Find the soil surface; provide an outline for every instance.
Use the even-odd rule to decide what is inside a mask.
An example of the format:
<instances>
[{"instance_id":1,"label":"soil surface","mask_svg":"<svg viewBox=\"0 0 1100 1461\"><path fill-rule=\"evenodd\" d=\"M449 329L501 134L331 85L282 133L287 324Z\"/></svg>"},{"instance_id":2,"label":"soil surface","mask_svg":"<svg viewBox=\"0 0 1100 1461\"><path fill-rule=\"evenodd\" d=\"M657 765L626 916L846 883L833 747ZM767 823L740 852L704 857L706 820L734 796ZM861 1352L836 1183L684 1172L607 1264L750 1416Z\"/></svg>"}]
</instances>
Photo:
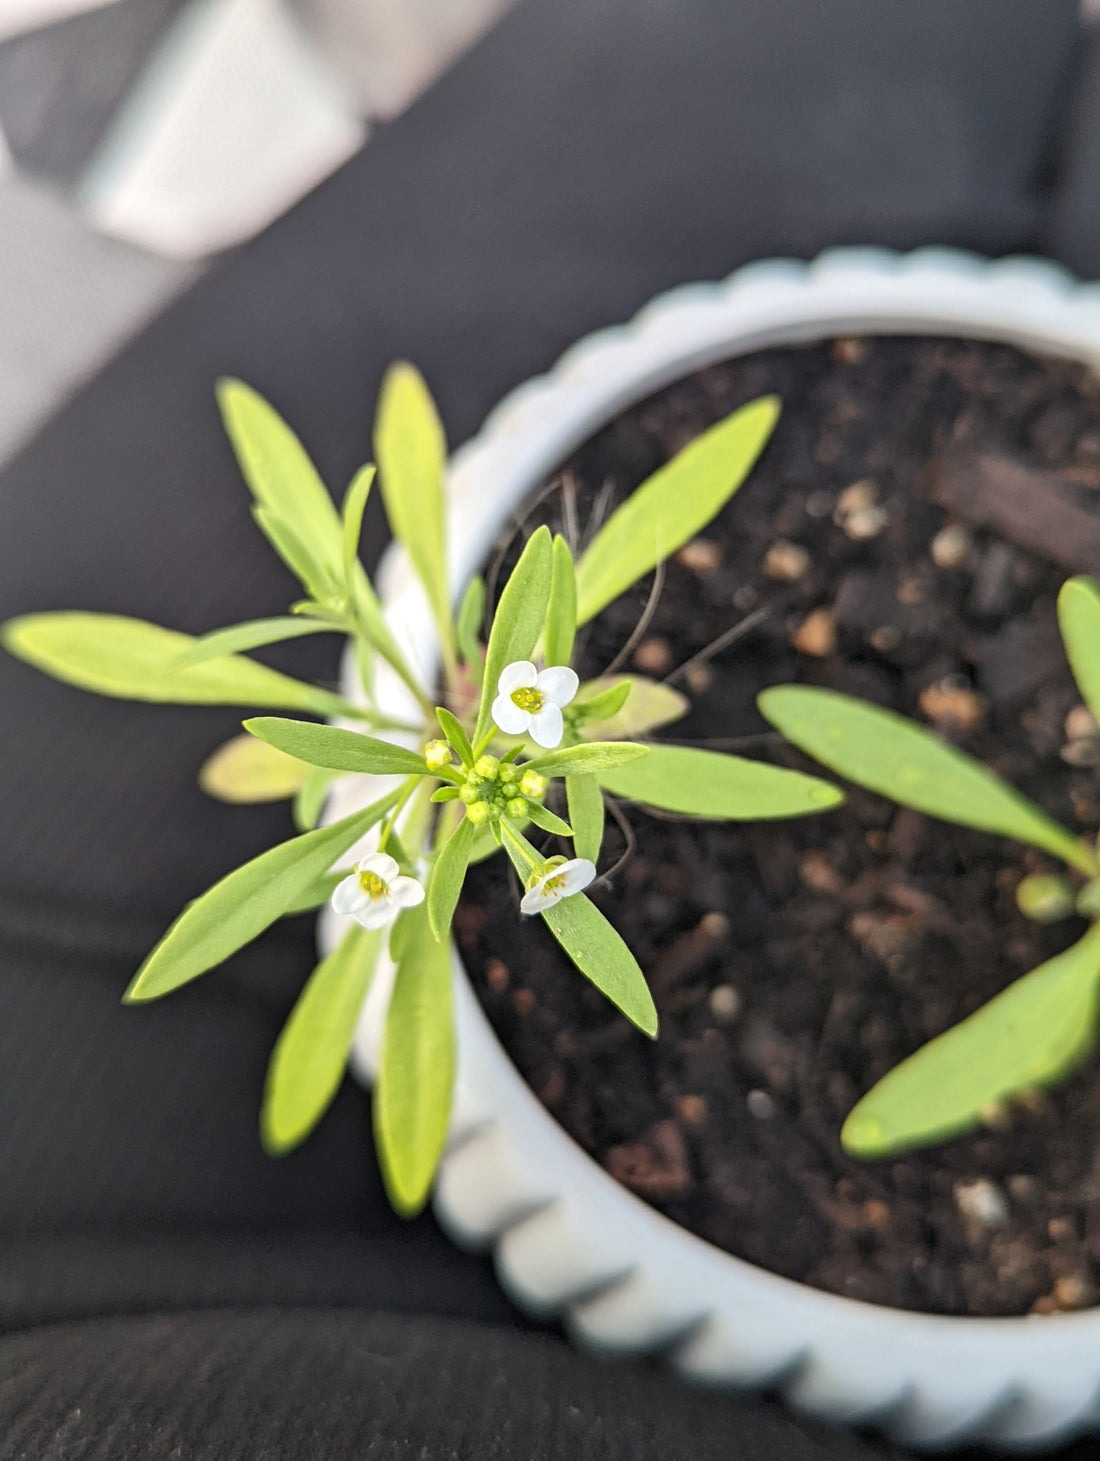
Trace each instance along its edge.
<instances>
[{"instance_id":1,"label":"soil surface","mask_svg":"<svg viewBox=\"0 0 1100 1461\"><path fill-rule=\"evenodd\" d=\"M880 1163L858 1163L841 1152L837 1132L855 1100L898 1061L1081 934L1076 920L1040 928L1017 912L1013 892L1024 874L1056 866L1034 850L941 824L854 789L845 808L813 819L750 826L691 823L620 808L638 845L594 896L641 960L662 1017L656 1043L639 1036L571 967L538 920L523 920L503 857L473 870L457 922L461 947L491 1020L520 1069L554 1117L619 1180L684 1227L751 1262L822 1288L872 1302L950 1314L1011 1315L1087 1306L1100 1300L1100 1068L1095 1059L1057 1090L1019 1101L966 1139ZM759 466L719 519L669 565L655 613L623 668L674 680L692 699L691 713L662 736L814 770L764 726L753 701L763 686L800 681L852 692L932 723L1076 830L1100 826L1100 737L1081 706L1058 641L1054 596L1069 572L1100 571L1100 388L1082 369L992 345L947 340L863 339L761 353L701 372L630 411L582 449L523 524L577 525L580 534L708 424L765 391L783 398L784 416ZM636 629L650 586L646 584L600 616L583 646L582 676L603 673ZM611 819L600 871L611 870L627 844ZM746 619L742 637L707 660L699 652Z\"/></svg>"}]
</instances>

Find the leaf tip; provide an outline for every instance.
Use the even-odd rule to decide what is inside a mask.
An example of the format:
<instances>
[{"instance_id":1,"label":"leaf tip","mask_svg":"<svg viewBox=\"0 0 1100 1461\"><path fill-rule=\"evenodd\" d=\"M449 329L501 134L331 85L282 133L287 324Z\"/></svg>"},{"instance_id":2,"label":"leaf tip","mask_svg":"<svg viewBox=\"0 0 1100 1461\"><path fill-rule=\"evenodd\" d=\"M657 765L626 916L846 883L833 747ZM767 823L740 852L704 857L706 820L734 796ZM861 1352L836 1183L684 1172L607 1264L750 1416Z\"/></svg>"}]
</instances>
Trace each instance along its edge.
<instances>
[{"instance_id":1,"label":"leaf tip","mask_svg":"<svg viewBox=\"0 0 1100 1461\"><path fill-rule=\"evenodd\" d=\"M885 1130L878 1119L865 1113L859 1103L849 1114L842 1127L840 1141L845 1152L854 1157L864 1159L873 1159L887 1154L888 1149Z\"/></svg>"}]
</instances>

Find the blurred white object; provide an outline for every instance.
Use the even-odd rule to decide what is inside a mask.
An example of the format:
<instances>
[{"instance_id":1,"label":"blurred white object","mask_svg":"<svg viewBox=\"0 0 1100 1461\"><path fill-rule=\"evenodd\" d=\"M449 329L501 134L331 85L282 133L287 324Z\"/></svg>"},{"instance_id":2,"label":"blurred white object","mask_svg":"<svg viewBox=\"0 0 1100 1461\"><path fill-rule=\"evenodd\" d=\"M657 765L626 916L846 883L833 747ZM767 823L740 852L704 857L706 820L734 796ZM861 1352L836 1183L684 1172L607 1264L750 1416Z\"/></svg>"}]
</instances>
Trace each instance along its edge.
<instances>
[{"instance_id":1,"label":"blurred white object","mask_svg":"<svg viewBox=\"0 0 1100 1461\"><path fill-rule=\"evenodd\" d=\"M0 41L17 34L58 22L76 14L99 8L104 8L116 0L0 0Z\"/></svg>"},{"instance_id":2,"label":"blurred white object","mask_svg":"<svg viewBox=\"0 0 1100 1461\"><path fill-rule=\"evenodd\" d=\"M367 132L348 95L280 0L196 0L174 25L116 119L85 180L81 197L94 226L169 256L195 258L229 246L255 233L357 150Z\"/></svg>"}]
</instances>

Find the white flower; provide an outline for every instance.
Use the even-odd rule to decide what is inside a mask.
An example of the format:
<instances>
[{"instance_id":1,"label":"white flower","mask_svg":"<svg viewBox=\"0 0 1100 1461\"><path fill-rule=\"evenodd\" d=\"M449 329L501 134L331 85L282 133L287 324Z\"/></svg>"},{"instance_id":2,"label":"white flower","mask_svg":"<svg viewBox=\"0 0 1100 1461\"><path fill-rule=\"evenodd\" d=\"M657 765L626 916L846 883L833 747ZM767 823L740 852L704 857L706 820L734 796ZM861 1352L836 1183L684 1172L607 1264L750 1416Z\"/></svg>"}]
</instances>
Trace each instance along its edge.
<instances>
[{"instance_id":1,"label":"white flower","mask_svg":"<svg viewBox=\"0 0 1100 1461\"><path fill-rule=\"evenodd\" d=\"M492 718L500 730L511 735L529 734L536 743L545 748L558 747L563 734L562 708L573 700L579 685L578 675L567 666L553 666L538 672L534 664L528 661L517 661L508 665L499 677L497 697L492 704Z\"/></svg>"},{"instance_id":2,"label":"white flower","mask_svg":"<svg viewBox=\"0 0 1100 1461\"><path fill-rule=\"evenodd\" d=\"M550 908L563 898L571 896L585 889L596 878L596 867L589 859L573 858L550 866L537 878L521 900L520 907L522 913L532 915Z\"/></svg>"},{"instance_id":3,"label":"white flower","mask_svg":"<svg viewBox=\"0 0 1100 1461\"><path fill-rule=\"evenodd\" d=\"M339 883L332 894L331 905L337 913L351 916L367 930L380 929L395 920L401 910L421 904L425 897L425 889L415 878L400 875L397 861L387 853L376 852L363 857L358 863L355 871Z\"/></svg>"}]
</instances>

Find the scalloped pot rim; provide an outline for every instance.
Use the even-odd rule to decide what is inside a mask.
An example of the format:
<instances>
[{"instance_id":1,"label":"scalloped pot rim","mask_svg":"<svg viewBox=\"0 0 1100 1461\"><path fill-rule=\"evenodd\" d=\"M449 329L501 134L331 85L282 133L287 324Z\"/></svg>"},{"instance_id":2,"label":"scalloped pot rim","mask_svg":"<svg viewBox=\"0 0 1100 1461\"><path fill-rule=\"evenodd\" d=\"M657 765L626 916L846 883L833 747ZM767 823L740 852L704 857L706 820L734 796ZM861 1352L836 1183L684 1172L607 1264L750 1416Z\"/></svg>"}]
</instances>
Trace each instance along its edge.
<instances>
[{"instance_id":1,"label":"scalloped pot rim","mask_svg":"<svg viewBox=\"0 0 1100 1461\"><path fill-rule=\"evenodd\" d=\"M824 1420L875 1425L912 1446L941 1447L978 1440L1012 1449L1043 1448L1100 1422L1100 1310L1038 1318L973 1319L915 1314L824 1293L756 1268L680 1228L617 1183L563 1131L530 1091L495 1037L455 956L459 1056L452 1137L436 1187L436 1212L444 1225L463 1246L492 1247L501 1281L521 1308L561 1316L578 1342L617 1354L661 1351L681 1374L705 1383L779 1390L794 1407ZM572 347L548 373L513 390L452 459L448 479L453 591L479 566L506 517L592 432L650 393L707 364L776 344L806 342L836 334L942 334L992 339L1070 357L1100 369L1100 286L1078 285L1058 267L1037 259L986 260L952 250L924 250L905 256L877 250L831 250L811 264L775 259L746 267L721 283L684 286L654 300L627 325L599 331ZM390 621L416 664L429 671L438 651L429 611L404 555L391 548L384 561L381 588ZM390 968L378 971L356 1038L352 1068L369 1083L393 973ZM336 783L326 817L343 815L377 794L370 777ZM408 711L407 691L381 666L376 693L393 714ZM327 909L318 926L321 949L330 948L339 928ZM355 669L345 660L345 690L354 693Z\"/></svg>"}]
</instances>

